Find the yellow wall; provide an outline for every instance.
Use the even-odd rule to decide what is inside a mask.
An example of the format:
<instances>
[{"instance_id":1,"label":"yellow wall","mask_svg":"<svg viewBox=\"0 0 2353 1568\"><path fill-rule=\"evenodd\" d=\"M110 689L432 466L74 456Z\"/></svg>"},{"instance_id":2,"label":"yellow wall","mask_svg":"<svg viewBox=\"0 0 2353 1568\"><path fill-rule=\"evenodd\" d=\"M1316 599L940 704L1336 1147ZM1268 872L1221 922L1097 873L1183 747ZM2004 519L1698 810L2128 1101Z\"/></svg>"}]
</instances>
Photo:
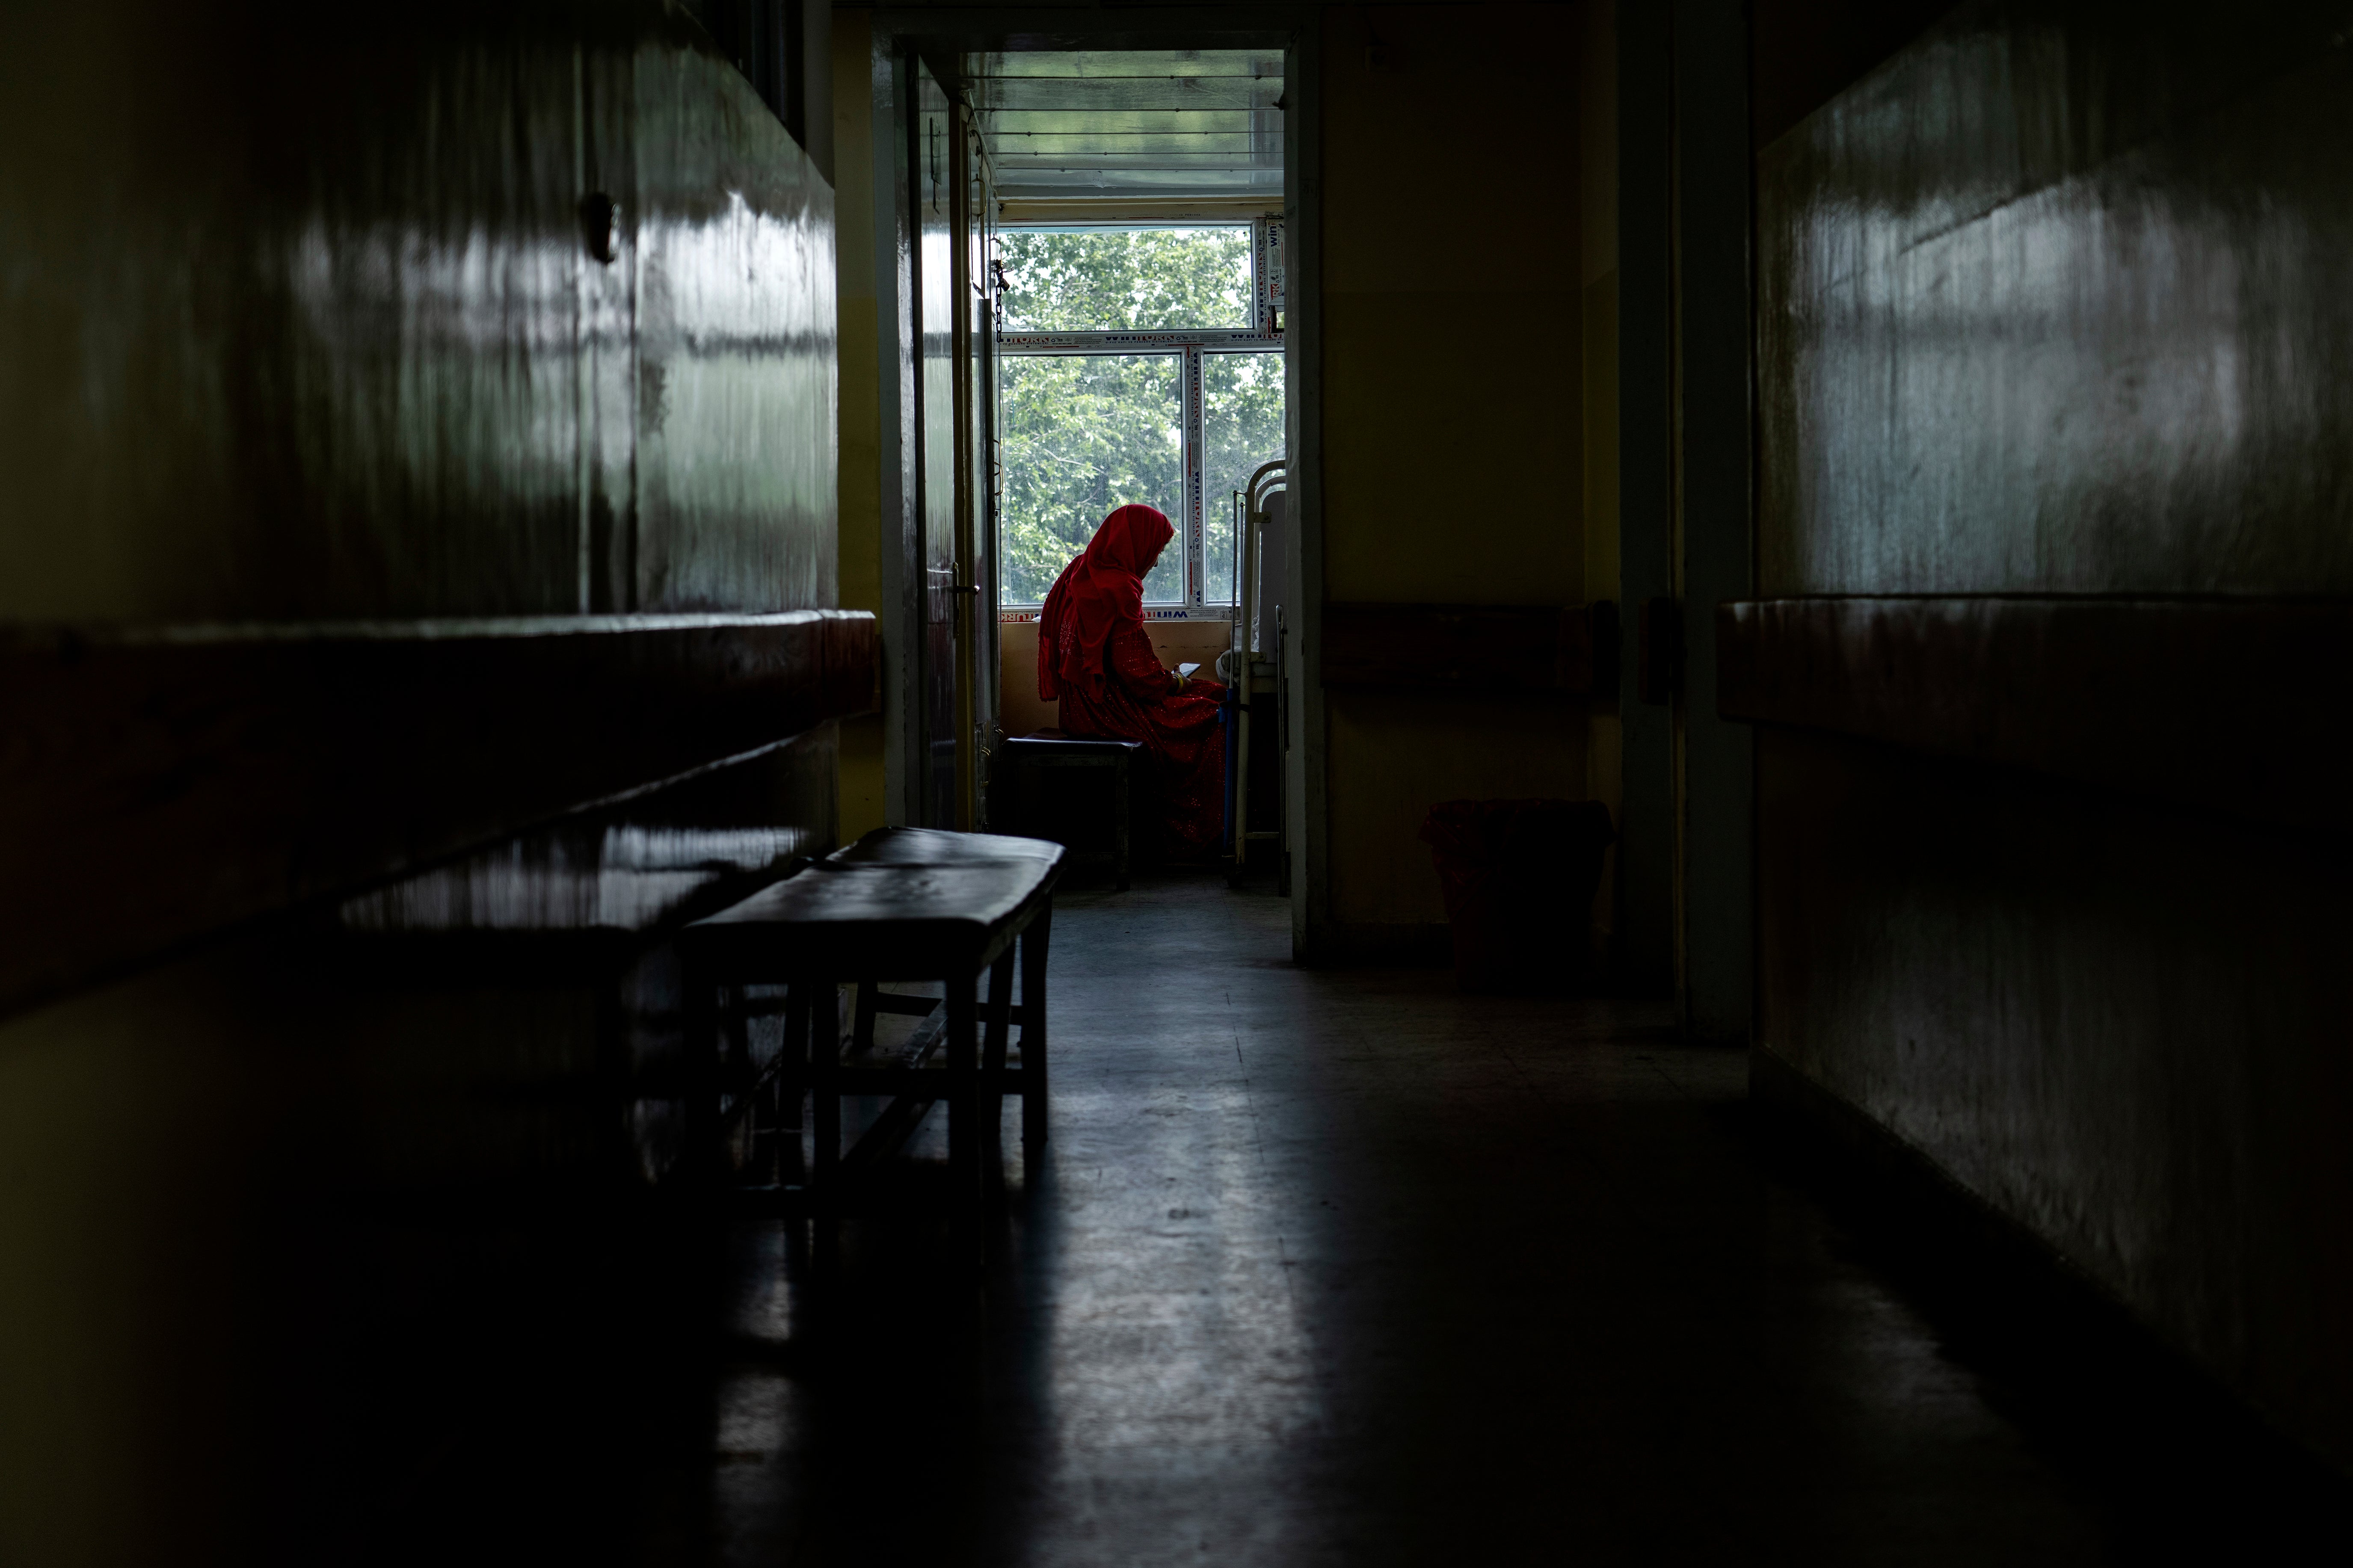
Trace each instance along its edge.
<instances>
[{"instance_id":1,"label":"yellow wall","mask_svg":"<svg viewBox=\"0 0 2353 1568\"><path fill-rule=\"evenodd\" d=\"M1582 597L1578 227L1573 176L1578 132L1573 74L1509 91L1464 91L1504 58L1574 68L1576 11L1522 5L1331 8L1325 15L1324 269L1326 595L1333 600L1561 604ZM1377 39L1389 65L1373 69L1366 49Z\"/></svg>"},{"instance_id":2,"label":"yellow wall","mask_svg":"<svg viewBox=\"0 0 2353 1568\"><path fill-rule=\"evenodd\" d=\"M1580 127L1580 275L1583 327L1584 585L1588 601L1615 601L1625 611L1619 563L1617 181L1614 5L1609 0L1588 0L1580 14L1582 32L1578 62ZM1598 707L1590 715L1588 745L1588 793L1620 820L1623 796L1621 722L1614 707ZM1596 906L1596 930L1605 937L1616 931L1615 865L1607 868Z\"/></svg>"},{"instance_id":3,"label":"yellow wall","mask_svg":"<svg viewBox=\"0 0 2353 1568\"><path fill-rule=\"evenodd\" d=\"M1384 943L1411 940L1400 928L1434 926L1445 920L1429 850L1417 836L1430 805L1452 798L1576 797L1582 793L1585 718L1583 710L1559 699L1535 700L1505 694L1371 693L1335 690L1328 705L1332 769L1333 900L1343 919L1355 922L1347 939L1379 952Z\"/></svg>"},{"instance_id":4,"label":"yellow wall","mask_svg":"<svg viewBox=\"0 0 2353 1568\"><path fill-rule=\"evenodd\" d=\"M1577 9L1526 5L1335 7L1325 13L1323 296L1325 594L1334 601L1566 605L1588 597L1582 297L1579 285ZM1378 946L1443 921L1436 880L1417 830L1430 804L1451 797L1584 796L1590 788L1586 711L1551 698L1409 696L1335 689L1327 694L1332 912L1341 945ZM1499 59L1530 62L1530 72L1510 89L1482 90Z\"/></svg>"},{"instance_id":5,"label":"yellow wall","mask_svg":"<svg viewBox=\"0 0 2353 1568\"><path fill-rule=\"evenodd\" d=\"M880 436L872 184L871 14L863 10L839 10L833 20L837 288L839 342L839 602L841 607L880 611ZM840 837L848 843L886 821L883 720L878 713L840 724L838 803Z\"/></svg>"}]
</instances>

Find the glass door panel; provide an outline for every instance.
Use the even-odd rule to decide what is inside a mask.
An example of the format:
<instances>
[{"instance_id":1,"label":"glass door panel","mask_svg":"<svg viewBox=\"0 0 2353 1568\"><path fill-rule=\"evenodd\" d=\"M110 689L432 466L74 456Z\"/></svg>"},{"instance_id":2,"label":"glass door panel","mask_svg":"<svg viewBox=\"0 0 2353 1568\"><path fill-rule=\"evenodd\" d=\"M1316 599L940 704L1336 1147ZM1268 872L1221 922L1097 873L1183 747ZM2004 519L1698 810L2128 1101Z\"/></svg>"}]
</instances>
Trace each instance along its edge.
<instances>
[{"instance_id":1,"label":"glass door panel","mask_svg":"<svg viewBox=\"0 0 2353 1568\"><path fill-rule=\"evenodd\" d=\"M913 267L919 329L916 393L923 639L918 650L923 674L922 734L924 757L919 821L927 826L958 827L957 765L958 743L955 605L956 449L953 197L955 163L949 100L919 58L912 62L911 177L916 209L917 247Z\"/></svg>"}]
</instances>

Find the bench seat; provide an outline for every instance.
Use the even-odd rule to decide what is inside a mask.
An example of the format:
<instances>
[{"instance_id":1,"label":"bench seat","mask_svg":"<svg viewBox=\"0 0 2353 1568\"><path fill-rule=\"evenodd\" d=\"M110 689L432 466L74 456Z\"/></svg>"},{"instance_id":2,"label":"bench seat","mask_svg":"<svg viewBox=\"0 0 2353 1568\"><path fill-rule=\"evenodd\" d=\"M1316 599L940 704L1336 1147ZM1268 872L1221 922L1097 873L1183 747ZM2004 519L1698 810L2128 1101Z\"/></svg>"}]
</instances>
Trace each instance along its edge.
<instances>
[{"instance_id":1,"label":"bench seat","mask_svg":"<svg viewBox=\"0 0 2353 1568\"><path fill-rule=\"evenodd\" d=\"M913 829L885 829L685 928L678 939L689 1009L690 1056L706 1073L690 1100L689 1146L708 1150L705 1173L715 1180L730 1090L740 1106L765 1096L789 1125L797 1159L800 1098L806 1090L814 1114L815 1160L807 1186L786 1194L825 1215L839 1211L838 1188L845 1176L878 1156L880 1144L903 1136L934 1100L948 1100L950 1162L959 1213L976 1213L983 1192L982 1147L993 1139L1002 1093L1021 1095L1024 1146L1042 1144L1046 1130L1046 968L1052 895L1066 852L1045 841ZM726 1004L746 986L786 985L786 1042L772 1081L750 1083L746 1052L726 1048ZM840 1098L868 1092L894 1094L893 1106L846 1157L840 1150ZM880 1012L923 1016L915 1039L885 1056L875 1052L874 1016ZM839 1049L838 985L858 986L857 1014L848 1051ZM883 994L881 984L941 983L944 998ZM1008 1063L1009 1030L1020 1027L1018 1067ZM1021 964L1021 1005L1012 1003L1015 963ZM985 1004L977 992L983 972L990 977Z\"/></svg>"},{"instance_id":2,"label":"bench seat","mask_svg":"<svg viewBox=\"0 0 2353 1568\"><path fill-rule=\"evenodd\" d=\"M915 827L882 827L871 832L853 844L833 853L827 860L836 864L909 864L944 865L988 863L1003 860L1060 863L1067 854L1063 845L1049 840L997 834L974 834Z\"/></svg>"},{"instance_id":3,"label":"bench seat","mask_svg":"<svg viewBox=\"0 0 2353 1568\"><path fill-rule=\"evenodd\" d=\"M683 938L702 959L724 970L730 984L787 983L797 980L938 981L973 975L995 963L1051 895L1057 864L1032 858L957 864L822 861L687 928Z\"/></svg>"}]
</instances>

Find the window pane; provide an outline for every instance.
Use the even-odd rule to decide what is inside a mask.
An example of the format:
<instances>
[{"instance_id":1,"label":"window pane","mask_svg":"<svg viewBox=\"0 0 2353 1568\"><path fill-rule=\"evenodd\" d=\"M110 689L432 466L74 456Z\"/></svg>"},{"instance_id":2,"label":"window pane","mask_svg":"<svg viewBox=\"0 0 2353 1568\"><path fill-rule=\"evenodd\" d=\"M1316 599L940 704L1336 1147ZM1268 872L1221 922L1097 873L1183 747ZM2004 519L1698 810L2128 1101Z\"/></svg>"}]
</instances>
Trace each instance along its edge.
<instances>
[{"instance_id":1,"label":"window pane","mask_svg":"<svg viewBox=\"0 0 2353 1568\"><path fill-rule=\"evenodd\" d=\"M1250 231L1248 226L1199 226L1184 227L1082 229L1008 229L1000 232L1006 330L1013 331L1148 331L1251 327Z\"/></svg>"},{"instance_id":2,"label":"window pane","mask_svg":"<svg viewBox=\"0 0 2353 1568\"><path fill-rule=\"evenodd\" d=\"M1001 362L1004 492L1000 549L1000 603L1010 605L1037 605L1071 559L1082 552L1104 517L1121 504L1142 503L1155 507L1181 528L1181 355L1008 356ZM1184 544L1174 537L1145 583L1146 602L1176 603L1182 598Z\"/></svg>"},{"instance_id":3,"label":"window pane","mask_svg":"<svg viewBox=\"0 0 2353 1568\"><path fill-rule=\"evenodd\" d=\"M1245 489L1257 468L1285 454L1284 360L1280 353L1207 354L1204 363L1204 593L1206 603L1233 603L1237 561L1232 491Z\"/></svg>"}]
</instances>

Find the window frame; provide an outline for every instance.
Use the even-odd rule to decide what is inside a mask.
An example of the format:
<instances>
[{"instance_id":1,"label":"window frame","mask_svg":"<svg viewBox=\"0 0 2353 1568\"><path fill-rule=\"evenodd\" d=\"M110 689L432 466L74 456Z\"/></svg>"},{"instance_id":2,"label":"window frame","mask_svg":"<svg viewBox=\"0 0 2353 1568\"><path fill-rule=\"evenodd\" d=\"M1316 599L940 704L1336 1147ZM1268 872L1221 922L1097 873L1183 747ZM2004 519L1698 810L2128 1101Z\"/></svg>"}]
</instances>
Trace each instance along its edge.
<instances>
[{"instance_id":1,"label":"window frame","mask_svg":"<svg viewBox=\"0 0 2353 1568\"><path fill-rule=\"evenodd\" d=\"M993 341L1000 362L1004 359L1150 353L1180 355L1182 434L1180 515L1171 520L1185 548L1183 597L1176 601L1147 601L1143 610L1145 620L1230 620L1233 604L1206 602L1206 498L1204 494L1206 442L1205 361L1210 353L1282 353L1285 345L1281 315L1284 300L1282 247L1283 220L1279 214L1251 219L1252 304L1258 325L1247 328L1031 332L998 329ZM1195 226L1241 226L1231 220L1171 218L1147 221L1012 226L1026 229L1108 230ZM1035 620L1040 606L1004 602L999 580L999 618L1009 623ZM996 390L1001 430L1002 380Z\"/></svg>"}]
</instances>

